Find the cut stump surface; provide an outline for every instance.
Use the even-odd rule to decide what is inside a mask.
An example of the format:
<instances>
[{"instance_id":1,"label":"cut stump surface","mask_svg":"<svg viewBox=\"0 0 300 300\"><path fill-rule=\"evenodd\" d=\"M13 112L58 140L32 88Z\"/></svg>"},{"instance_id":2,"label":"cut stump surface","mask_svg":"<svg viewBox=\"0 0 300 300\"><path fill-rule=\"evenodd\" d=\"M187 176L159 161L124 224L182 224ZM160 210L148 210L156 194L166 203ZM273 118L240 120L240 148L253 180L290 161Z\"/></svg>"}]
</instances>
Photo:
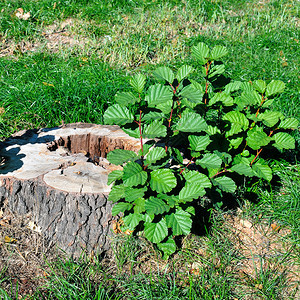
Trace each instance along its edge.
<instances>
[{"instance_id":1,"label":"cut stump surface","mask_svg":"<svg viewBox=\"0 0 300 300\"><path fill-rule=\"evenodd\" d=\"M0 144L0 156L5 157L5 162L0 169L0 203L6 203L11 211L17 214L31 214L31 218L47 239L55 243L60 248L74 257L78 257L83 250L96 253L108 250L110 246L111 223L113 219L111 214L112 204L106 200L111 188L107 183L107 176L116 166L109 164L106 158L108 152L115 149L125 149L137 152L140 148L139 140L130 137L117 126L110 126L79 123L66 125L62 127L34 130L21 131Z\"/></svg>"}]
</instances>

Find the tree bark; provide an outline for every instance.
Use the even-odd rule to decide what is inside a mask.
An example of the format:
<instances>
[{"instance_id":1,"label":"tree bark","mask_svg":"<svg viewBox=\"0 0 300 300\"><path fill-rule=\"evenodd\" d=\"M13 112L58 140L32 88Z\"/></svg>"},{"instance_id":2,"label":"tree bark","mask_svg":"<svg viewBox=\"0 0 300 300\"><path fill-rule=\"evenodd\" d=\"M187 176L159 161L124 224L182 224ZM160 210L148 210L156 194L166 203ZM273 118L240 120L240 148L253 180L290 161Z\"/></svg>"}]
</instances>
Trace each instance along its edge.
<instances>
[{"instance_id":1,"label":"tree bark","mask_svg":"<svg viewBox=\"0 0 300 300\"><path fill-rule=\"evenodd\" d=\"M114 149L125 149L137 152L140 148L139 140L130 137L117 126L109 126L79 123L66 125L62 127L34 130L21 131L0 144L0 156L5 157L5 162L0 168L0 203L6 202L12 212L23 215L30 213L32 220L38 227L47 239L55 242L57 246L73 257L78 257L82 251L100 253L110 248L111 227L113 219L111 214L112 204L106 200L111 188L107 183L107 176L116 166L110 164L106 159L107 153Z\"/></svg>"}]
</instances>

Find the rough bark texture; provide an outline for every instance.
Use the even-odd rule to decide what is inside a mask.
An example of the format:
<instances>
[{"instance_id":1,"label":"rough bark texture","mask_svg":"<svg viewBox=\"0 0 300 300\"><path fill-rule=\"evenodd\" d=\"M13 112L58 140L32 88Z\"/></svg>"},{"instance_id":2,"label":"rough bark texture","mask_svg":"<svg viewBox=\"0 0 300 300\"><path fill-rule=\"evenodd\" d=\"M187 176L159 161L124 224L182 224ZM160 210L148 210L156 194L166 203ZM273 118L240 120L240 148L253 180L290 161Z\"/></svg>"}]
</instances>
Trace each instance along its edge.
<instances>
[{"instance_id":1,"label":"rough bark texture","mask_svg":"<svg viewBox=\"0 0 300 300\"><path fill-rule=\"evenodd\" d=\"M84 248L88 253L92 251L99 253L108 250L110 246L111 223L113 219L111 214L112 204L106 200L111 188L106 184L108 173L116 167L109 164L105 158L108 152L116 148L139 151L139 141L128 136L118 126L105 126L89 124L75 123L56 128L23 131L18 133L1 144L0 156L4 156L6 160L5 164L0 168L0 202L7 202L8 206L14 213L21 214L31 213L32 220L46 237L69 254L75 257L79 256Z\"/></svg>"}]
</instances>

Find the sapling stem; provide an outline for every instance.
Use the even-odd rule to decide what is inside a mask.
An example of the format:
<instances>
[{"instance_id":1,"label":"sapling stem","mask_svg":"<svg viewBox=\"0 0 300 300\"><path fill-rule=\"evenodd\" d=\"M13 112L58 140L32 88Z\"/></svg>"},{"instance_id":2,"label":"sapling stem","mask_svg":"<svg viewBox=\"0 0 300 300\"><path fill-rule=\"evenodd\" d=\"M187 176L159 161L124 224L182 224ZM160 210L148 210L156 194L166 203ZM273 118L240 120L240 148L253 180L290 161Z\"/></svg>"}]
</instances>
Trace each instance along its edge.
<instances>
[{"instance_id":1,"label":"sapling stem","mask_svg":"<svg viewBox=\"0 0 300 300\"><path fill-rule=\"evenodd\" d=\"M186 168L183 168L180 172L181 175L187 167L191 164L195 162L192 161L196 158L194 157L192 157L190 161L185 167Z\"/></svg>"}]
</instances>

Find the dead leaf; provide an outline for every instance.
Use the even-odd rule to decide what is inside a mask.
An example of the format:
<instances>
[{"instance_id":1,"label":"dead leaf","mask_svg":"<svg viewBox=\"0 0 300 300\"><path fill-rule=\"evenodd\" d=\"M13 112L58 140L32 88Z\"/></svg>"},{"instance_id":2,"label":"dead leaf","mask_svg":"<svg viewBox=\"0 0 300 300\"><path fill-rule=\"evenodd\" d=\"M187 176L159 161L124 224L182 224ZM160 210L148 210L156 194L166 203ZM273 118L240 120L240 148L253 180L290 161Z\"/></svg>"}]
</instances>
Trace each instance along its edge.
<instances>
[{"instance_id":1,"label":"dead leaf","mask_svg":"<svg viewBox=\"0 0 300 300\"><path fill-rule=\"evenodd\" d=\"M17 241L17 240L8 236L5 236L4 238L4 242L7 243L12 243Z\"/></svg>"},{"instance_id":2,"label":"dead leaf","mask_svg":"<svg viewBox=\"0 0 300 300\"><path fill-rule=\"evenodd\" d=\"M29 221L27 227L29 229L38 233L41 233L42 232L41 228L32 221Z\"/></svg>"},{"instance_id":3,"label":"dead leaf","mask_svg":"<svg viewBox=\"0 0 300 300\"><path fill-rule=\"evenodd\" d=\"M55 1L53 5L53 11L56 7L57 3Z\"/></svg>"},{"instance_id":4,"label":"dead leaf","mask_svg":"<svg viewBox=\"0 0 300 300\"><path fill-rule=\"evenodd\" d=\"M14 15L18 18L22 20L27 20L29 19L31 15L30 12L24 13L24 12L23 8L19 8L15 11Z\"/></svg>"},{"instance_id":5,"label":"dead leaf","mask_svg":"<svg viewBox=\"0 0 300 300\"><path fill-rule=\"evenodd\" d=\"M54 85L46 82L42 82L45 86L49 86L54 87Z\"/></svg>"},{"instance_id":6,"label":"dead leaf","mask_svg":"<svg viewBox=\"0 0 300 300\"><path fill-rule=\"evenodd\" d=\"M251 228L252 227L252 223L250 221L241 219L240 221L241 225L242 225L247 228Z\"/></svg>"},{"instance_id":7,"label":"dead leaf","mask_svg":"<svg viewBox=\"0 0 300 300\"><path fill-rule=\"evenodd\" d=\"M272 230L276 232L279 232L279 229L282 227L278 225L279 224L273 223L271 225Z\"/></svg>"}]
</instances>

